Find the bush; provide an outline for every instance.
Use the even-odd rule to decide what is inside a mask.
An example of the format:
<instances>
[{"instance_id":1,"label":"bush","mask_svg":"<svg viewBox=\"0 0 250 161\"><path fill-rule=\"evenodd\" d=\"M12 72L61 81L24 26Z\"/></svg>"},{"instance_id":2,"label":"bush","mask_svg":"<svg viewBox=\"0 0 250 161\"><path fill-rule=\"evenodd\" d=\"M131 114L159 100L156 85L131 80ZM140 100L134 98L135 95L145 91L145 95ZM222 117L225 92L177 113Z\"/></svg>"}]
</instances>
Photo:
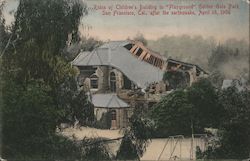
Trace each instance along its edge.
<instances>
[{"instance_id":1,"label":"bush","mask_svg":"<svg viewBox=\"0 0 250 161\"><path fill-rule=\"evenodd\" d=\"M111 112L109 111L107 112L102 114L102 116L100 120L99 121L97 120L95 121L94 126L95 128L106 129L110 129L111 127L111 118L112 120L111 116Z\"/></svg>"}]
</instances>

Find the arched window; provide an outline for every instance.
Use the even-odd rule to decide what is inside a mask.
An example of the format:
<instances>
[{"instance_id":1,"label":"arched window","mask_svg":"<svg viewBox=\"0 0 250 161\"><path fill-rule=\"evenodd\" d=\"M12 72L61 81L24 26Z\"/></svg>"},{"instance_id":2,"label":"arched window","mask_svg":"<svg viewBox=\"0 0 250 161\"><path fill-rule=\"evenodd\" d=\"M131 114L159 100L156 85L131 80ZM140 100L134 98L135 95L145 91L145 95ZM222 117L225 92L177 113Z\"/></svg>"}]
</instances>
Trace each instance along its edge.
<instances>
[{"instance_id":1,"label":"arched window","mask_svg":"<svg viewBox=\"0 0 250 161\"><path fill-rule=\"evenodd\" d=\"M98 79L97 74L96 76L95 74L91 76L90 79L90 87L93 89L98 89Z\"/></svg>"},{"instance_id":2,"label":"arched window","mask_svg":"<svg viewBox=\"0 0 250 161\"><path fill-rule=\"evenodd\" d=\"M116 76L114 72L111 72L110 75L110 86L111 92L116 92Z\"/></svg>"}]
</instances>

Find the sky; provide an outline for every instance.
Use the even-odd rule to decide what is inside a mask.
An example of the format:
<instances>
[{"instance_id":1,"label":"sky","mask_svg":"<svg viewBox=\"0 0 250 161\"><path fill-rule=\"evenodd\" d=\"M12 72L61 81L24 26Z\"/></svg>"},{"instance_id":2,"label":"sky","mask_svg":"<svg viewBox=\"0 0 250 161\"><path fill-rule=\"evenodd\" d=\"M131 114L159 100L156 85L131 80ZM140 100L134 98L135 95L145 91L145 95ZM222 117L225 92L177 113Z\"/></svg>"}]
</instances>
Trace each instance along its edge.
<instances>
[{"instance_id":1,"label":"sky","mask_svg":"<svg viewBox=\"0 0 250 161\"><path fill-rule=\"evenodd\" d=\"M91 8L95 5L99 5L106 6L113 5L114 7L118 4L125 5L134 5L139 6L140 4L145 5L163 5L172 4L176 5L205 4L220 4L222 3L227 4L229 3L238 4L239 9L233 9L230 15L224 15L186 16L163 16L165 15L157 16L105 16L101 15L101 12L90 10L87 16L82 19L82 24L80 28L82 35L89 37L94 37L100 40L121 40L135 37L136 34L140 33L144 35L146 39L150 39L155 40L165 35L176 36L185 34L192 36L200 35L205 38L212 37L219 41L224 41L230 38L235 38L239 40L244 39L249 41L249 0L180 0L157 0L82 0L87 4L88 8ZM5 15L7 24L11 23L14 20L13 15L8 14L10 11L15 10L18 4L18 0L7 0L5 11Z\"/></svg>"}]
</instances>

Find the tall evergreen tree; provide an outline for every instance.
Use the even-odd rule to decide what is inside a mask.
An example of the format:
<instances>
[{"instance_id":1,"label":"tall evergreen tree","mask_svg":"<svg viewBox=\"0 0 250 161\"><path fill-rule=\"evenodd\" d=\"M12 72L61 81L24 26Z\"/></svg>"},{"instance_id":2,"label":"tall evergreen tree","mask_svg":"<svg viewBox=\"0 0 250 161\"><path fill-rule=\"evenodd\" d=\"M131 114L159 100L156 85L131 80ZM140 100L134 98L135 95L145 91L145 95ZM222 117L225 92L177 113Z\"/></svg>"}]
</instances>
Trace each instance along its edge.
<instances>
[{"instance_id":1,"label":"tall evergreen tree","mask_svg":"<svg viewBox=\"0 0 250 161\"><path fill-rule=\"evenodd\" d=\"M48 159L48 157L55 157L58 152L68 146L64 144L66 140L62 141L55 136L55 130L57 125L64 120L66 120L71 123L79 119L81 123L86 123L91 115L91 110L84 92L78 88L75 80L75 76L77 72L63 56L63 53L70 43L79 41L78 28L82 16L87 13L85 6L76 0L20 0L15 16L15 20L8 33L6 33L8 41L1 41L5 47L4 52L1 49L2 59L2 77L3 105L1 109L3 116L3 157L13 159ZM57 140L66 147L59 147L60 145L54 142ZM72 146L69 151L74 152L78 150ZM82 116L79 112L83 112Z\"/></svg>"}]
</instances>

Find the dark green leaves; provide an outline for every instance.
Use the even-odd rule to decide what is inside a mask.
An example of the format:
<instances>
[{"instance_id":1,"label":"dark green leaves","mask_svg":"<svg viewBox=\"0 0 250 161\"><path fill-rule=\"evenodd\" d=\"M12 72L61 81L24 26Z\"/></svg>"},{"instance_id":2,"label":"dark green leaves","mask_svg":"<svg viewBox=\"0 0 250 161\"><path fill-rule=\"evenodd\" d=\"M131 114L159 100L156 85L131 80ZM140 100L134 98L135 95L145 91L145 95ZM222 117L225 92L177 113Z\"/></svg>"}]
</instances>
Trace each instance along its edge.
<instances>
[{"instance_id":1,"label":"dark green leaves","mask_svg":"<svg viewBox=\"0 0 250 161\"><path fill-rule=\"evenodd\" d=\"M154 124L153 123L149 118L145 116L144 108L139 106L140 105L136 105L136 106L131 117L129 121L129 127L125 130L123 139L122 140L120 147L117 153L117 159L124 160L128 160L139 159L144 153L152 136L153 128Z\"/></svg>"},{"instance_id":2,"label":"dark green leaves","mask_svg":"<svg viewBox=\"0 0 250 161\"><path fill-rule=\"evenodd\" d=\"M161 132L161 136L178 135L178 134L191 135L191 121L194 127L194 132L198 133L202 133L205 127L218 127L219 125L220 119L223 114L223 110L219 104L218 98L218 94L215 89L212 85L208 80L205 79L193 84L191 87L184 90L178 90L171 93L165 97L158 103L156 104L154 109L152 112L152 116L156 122L156 124Z\"/></svg>"},{"instance_id":3,"label":"dark green leaves","mask_svg":"<svg viewBox=\"0 0 250 161\"><path fill-rule=\"evenodd\" d=\"M75 78L77 72L63 56L63 52L68 45L79 40L78 29L81 17L86 13L85 6L81 4L76 0L20 0L19 6L15 15L14 25L10 27L9 33L5 31L5 41L1 41L1 46L6 46L5 54L1 58L2 63L1 66L2 71L1 76L3 83L3 107L1 107L3 114L3 154L5 158L24 159L45 159L57 158L62 150L63 154L68 150L71 157L80 153L79 149L71 141L55 135L56 126L65 120L71 123L78 120L82 123L86 123L91 115L91 109L89 105L84 91L77 88L77 84ZM61 148L60 143L64 144Z\"/></svg>"},{"instance_id":4,"label":"dark green leaves","mask_svg":"<svg viewBox=\"0 0 250 161\"><path fill-rule=\"evenodd\" d=\"M191 133L191 121L193 117L193 108L192 104L188 101L187 94L185 91L175 91L164 98L157 104L155 106L153 111L152 112L152 118L156 121L157 131L162 131L156 133L157 135L155 136L160 137L173 135L180 134L185 134L187 135Z\"/></svg>"},{"instance_id":5,"label":"dark green leaves","mask_svg":"<svg viewBox=\"0 0 250 161\"><path fill-rule=\"evenodd\" d=\"M219 136L221 136L219 146L215 147L211 147L204 153L204 157L208 158L239 159L247 158L250 151L250 100L250 93L246 90L240 91L234 86L223 90L215 89L207 79L203 79L193 84L191 87L184 90L175 91L166 96L158 103L154 107L151 117L154 119L157 126L156 137L165 137L171 135L191 135L191 122L194 128L194 133L204 133L204 128L214 128L219 130Z\"/></svg>"}]
</instances>

